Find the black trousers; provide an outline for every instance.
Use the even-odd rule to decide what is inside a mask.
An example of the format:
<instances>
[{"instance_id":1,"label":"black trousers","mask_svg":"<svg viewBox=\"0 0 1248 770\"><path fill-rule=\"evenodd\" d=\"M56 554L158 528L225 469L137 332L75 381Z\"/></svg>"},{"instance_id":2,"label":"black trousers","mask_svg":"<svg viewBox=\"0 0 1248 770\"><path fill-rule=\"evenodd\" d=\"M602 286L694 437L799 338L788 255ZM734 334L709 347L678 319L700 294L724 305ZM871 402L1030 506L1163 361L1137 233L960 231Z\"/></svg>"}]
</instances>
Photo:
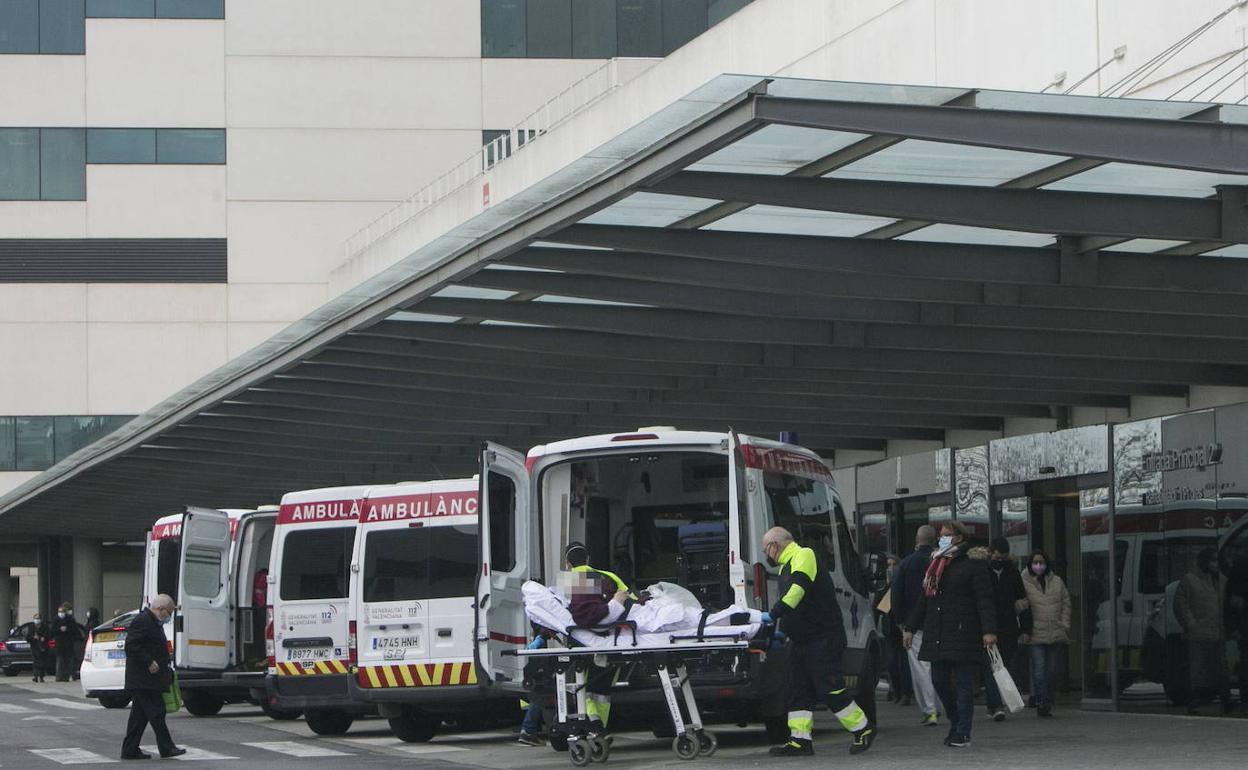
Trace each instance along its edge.
<instances>
[{"instance_id":1,"label":"black trousers","mask_svg":"<svg viewBox=\"0 0 1248 770\"><path fill-rule=\"evenodd\" d=\"M127 729L122 748L122 755L134 755L140 752L140 743L146 727L150 724L156 739L159 752L163 755L173 751L176 747L169 733L166 723L166 711L162 693L150 690L128 690L127 694L132 698L131 707Z\"/></svg>"}]
</instances>

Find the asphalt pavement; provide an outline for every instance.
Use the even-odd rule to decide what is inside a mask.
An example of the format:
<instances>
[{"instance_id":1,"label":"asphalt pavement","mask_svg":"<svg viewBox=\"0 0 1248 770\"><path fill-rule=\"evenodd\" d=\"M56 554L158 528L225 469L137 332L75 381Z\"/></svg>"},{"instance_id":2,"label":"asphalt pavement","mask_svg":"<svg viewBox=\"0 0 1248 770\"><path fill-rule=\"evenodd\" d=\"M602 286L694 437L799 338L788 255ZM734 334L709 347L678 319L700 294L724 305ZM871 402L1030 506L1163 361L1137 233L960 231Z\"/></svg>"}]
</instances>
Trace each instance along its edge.
<instances>
[{"instance_id":1,"label":"asphalt pavement","mask_svg":"<svg viewBox=\"0 0 1248 770\"><path fill-rule=\"evenodd\" d=\"M1248 720L1109 713L1059 709L1054 719L1040 719L1027 710L998 725L977 714L972 747L965 749L944 748L940 742L948 726L921 727L916 709L880 703L880 736L870 753L850 758L847 738L826 712L818 712L815 762L864 767L1056 768L1168 768L1190 762L1203 768L1244 767L1248 754ZM174 740L190 752L176 761L193 761L203 768L244 766L262 768L351 766L514 770L571 767L565 754L517 745L514 732L507 728L440 735L427 744L406 744L392 737L383 719L358 720L346 735L330 738L315 736L302 721L271 721L255 707L234 704L214 717L195 717L183 712L168 717ZM53 769L59 765L116 763L128 710L107 710L82 697L78 683L35 684L25 680L0 680L0 768ZM618 732L608 765L617 768L690 768L694 763L722 768L809 766L809 760L777 760L766 756L768 744L761 729L714 725L721 746L713 758L686 762L673 757L670 740L655 739L649 732Z\"/></svg>"}]
</instances>

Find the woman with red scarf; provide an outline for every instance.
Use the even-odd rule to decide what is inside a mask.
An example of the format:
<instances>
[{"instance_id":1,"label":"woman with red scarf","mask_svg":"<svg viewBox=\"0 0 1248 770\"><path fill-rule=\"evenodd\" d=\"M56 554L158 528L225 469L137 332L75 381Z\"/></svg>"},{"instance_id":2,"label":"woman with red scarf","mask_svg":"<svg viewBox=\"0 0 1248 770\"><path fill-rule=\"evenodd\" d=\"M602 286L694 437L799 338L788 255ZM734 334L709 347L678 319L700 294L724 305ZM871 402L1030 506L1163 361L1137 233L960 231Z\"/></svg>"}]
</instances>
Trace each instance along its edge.
<instances>
[{"instance_id":1,"label":"woman with red scarf","mask_svg":"<svg viewBox=\"0 0 1248 770\"><path fill-rule=\"evenodd\" d=\"M923 629L923 642L919 658L930 662L932 683L952 724L944 745L957 748L970 747L974 705L974 675L985 665L985 649L996 644L996 614L993 589L985 547L970 549L966 526L957 520L941 524L939 545L924 576L922 593L906 624L906 628ZM907 632L902 640L906 647L911 646L912 634Z\"/></svg>"}]
</instances>

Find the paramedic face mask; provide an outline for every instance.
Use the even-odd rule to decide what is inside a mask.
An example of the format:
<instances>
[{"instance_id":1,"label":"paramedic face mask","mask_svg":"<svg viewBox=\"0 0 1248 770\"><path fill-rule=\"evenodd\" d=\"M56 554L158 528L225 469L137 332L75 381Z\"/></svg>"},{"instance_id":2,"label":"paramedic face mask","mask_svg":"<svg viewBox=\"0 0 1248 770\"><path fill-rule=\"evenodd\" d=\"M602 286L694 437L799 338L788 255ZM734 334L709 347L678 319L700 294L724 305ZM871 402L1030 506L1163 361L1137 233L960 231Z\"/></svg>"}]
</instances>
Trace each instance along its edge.
<instances>
[{"instance_id":1,"label":"paramedic face mask","mask_svg":"<svg viewBox=\"0 0 1248 770\"><path fill-rule=\"evenodd\" d=\"M781 550L777 542L773 541L764 544L763 549L765 560L768 566L774 568L778 566L777 558ZM774 552L775 556L772 555Z\"/></svg>"}]
</instances>

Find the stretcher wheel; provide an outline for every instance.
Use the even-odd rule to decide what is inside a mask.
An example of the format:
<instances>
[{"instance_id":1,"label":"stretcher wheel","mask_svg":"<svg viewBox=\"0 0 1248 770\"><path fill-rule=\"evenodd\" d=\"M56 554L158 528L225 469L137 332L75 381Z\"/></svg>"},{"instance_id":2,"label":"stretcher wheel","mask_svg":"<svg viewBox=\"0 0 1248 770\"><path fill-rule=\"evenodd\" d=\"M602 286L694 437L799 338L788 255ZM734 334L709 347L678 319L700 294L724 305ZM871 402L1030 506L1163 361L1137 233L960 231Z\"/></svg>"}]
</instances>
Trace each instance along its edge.
<instances>
[{"instance_id":1,"label":"stretcher wheel","mask_svg":"<svg viewBox=\"0 0 1248 770\"><path fill-rule=\"evenodd\" d=\"M691 760L696 758L699 753L699 746L698 741L689 734L685 733L676 737L673 741L673 750L677 757L683 760Z\"/></svg>"},{"instance_id":2,"label":"stretcher wheel","mask_svg":"<svg viewBox=\"0 0 1248 770\"><path fill-rule=\"evenodd\" d=\"M568 741L568 748L569 758L574 766L581 767L588 765L591 760L589 747L586 739L578 739Z\"/></svg>"},{"instance_id":3,"label":"stretcher wheel","mask_svg":"<svg viewBox=\"0 0 1248 770\"><path fill-rule=\"evenodd\" d=\"M717 736L713 733L708 731L700 731L697 736L698 742L698 757L704 757L711 756L717 750L718 744Z\"/></svg>"},{"instance_id":4,"label":"stretcher wheel","mask_svg":"<svg viewBox=\"0 0 1248 770\"><path fill-rule=\"evenodd\" d=\"M595 736L587 739L589 746L590 759L594 762L605 762L609 758L611 746L609 742L599 737Z\"/></svg>"}]
</instances>

